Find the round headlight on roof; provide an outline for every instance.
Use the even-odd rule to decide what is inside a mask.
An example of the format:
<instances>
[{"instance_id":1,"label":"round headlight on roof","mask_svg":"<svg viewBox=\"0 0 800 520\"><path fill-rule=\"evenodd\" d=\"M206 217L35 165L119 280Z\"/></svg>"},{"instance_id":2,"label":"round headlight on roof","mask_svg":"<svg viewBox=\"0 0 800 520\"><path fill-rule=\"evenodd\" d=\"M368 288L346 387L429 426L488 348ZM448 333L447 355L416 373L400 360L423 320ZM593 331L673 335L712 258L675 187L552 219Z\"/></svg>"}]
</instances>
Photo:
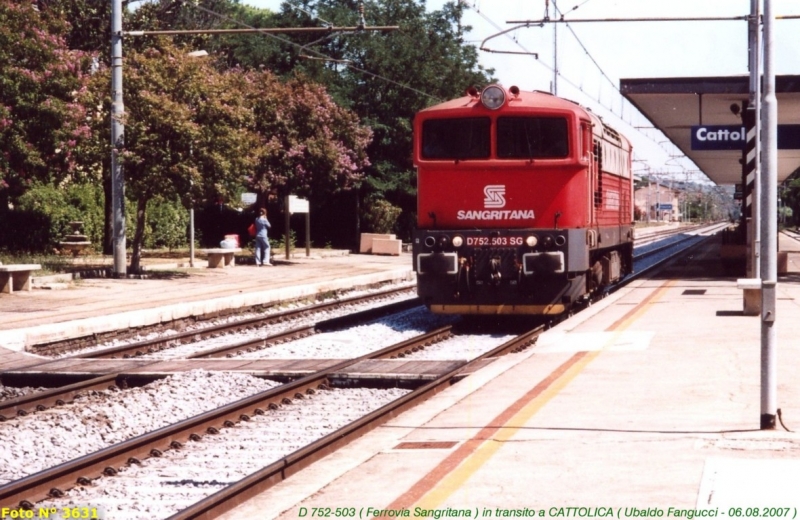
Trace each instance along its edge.
<instances>
[{"instance_id":1,"label":"round headlight on roof","mask_svg":"<svg viewBox=\"0 0 800 520\"><path fill-rule=\"evenodd\" d=\"M504 104L506 95L504 90L499 85L490 85L481 92L481 102L487 109L495 110L499 108Z\"/></svg>"}]
</instances>

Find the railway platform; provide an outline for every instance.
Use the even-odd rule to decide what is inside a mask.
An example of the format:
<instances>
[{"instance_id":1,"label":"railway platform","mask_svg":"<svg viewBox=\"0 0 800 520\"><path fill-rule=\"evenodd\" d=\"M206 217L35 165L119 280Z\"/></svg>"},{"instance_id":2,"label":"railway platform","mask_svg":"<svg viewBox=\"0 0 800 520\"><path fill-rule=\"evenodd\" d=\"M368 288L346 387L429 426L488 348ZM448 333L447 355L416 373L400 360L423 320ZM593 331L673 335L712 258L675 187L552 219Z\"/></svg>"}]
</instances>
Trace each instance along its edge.
<instances>
[{"instance_id":1,"label":"railway platform","mask_svg":"<svg viewBox=\"0 0 800 520\"><path fill-rule=\"evenodd\" d=\"M789 273L780 277L777 302L778 405L788 429L760 430L760 317L745 316L735 278L722 276L718 241L713 240L650 277L635 282L546 332L531 349L502 357L476 373L224 515L224 519L339 517L381 518L516 517L662 517L796 518L800 508L800 433L800 351L796 338L800 336L800 254L789 254Z\"/></svg>"},{"instance_id":2,"label":"railway platform","mask_svg":"<svg viewBox=\"0 0 800 520\"><path fill-rule=\"evenodd\" d=\"M259 268L253 265L239 265L229 269L185 268L176 265L164 265L169 271L155 271L160 266L150 266L152 277L144 279L93 278L76 280L60 290L36 290L0 296L0 364L12 363L13 353L23 353L26 346L88 336L109 331L166 323L185 318L223 313L236 309L273 304L351 288L390 282L413 281L410 254L388 256L348 254L344 251L323 251L307 259L301 256L287 261L279 258L275 266Z\"/></svg>"}]
</instances>

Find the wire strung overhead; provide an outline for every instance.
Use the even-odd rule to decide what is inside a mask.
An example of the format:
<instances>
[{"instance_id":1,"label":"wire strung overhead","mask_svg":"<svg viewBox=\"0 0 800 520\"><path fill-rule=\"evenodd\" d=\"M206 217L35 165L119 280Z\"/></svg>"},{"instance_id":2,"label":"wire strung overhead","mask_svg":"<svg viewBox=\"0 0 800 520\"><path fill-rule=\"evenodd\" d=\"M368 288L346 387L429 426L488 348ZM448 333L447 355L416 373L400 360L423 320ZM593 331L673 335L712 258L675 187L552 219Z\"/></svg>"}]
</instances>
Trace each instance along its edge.
<instances>
[{"instance_id":1,"label":"wire strung overhead","mask_svg":"<svg viewBox=\"0 0 800 520\"><path fill-rule=\"evenodd\" d=\"M565 13L558 8L555 0L553 0L554 17L549 17L549 8L550 0L545 0L545 10L543 18L539 20L530 20L510 21L506 23L517 24L510 29L503 29L484 13L479 11L466 0L459 0L461 4L474 11L491 25L499 31L484 40L480 49L489 52L499 52L491 49L483 49L485 42L513 31L527 27L543 27L545 23L564 23L578 44L597 70L614 91L620 101L620 109L618 114L613 105L609 106L602 101L601 91L595 96L585 91L583 87L562 74L560 70L538 59L538 54L528 50L519 42L511 38L508 38L525 52L504 51L505 54L515 54L532 55L537 59L537 63L544 67L568 84L593 100L601 106L629 125L641 135L656 145L674 161L675 157L655 138L637 127L630 117L632 113L644 118L638 111L623 95L613 80L609 77L577 35L570 25L570 20L564 20ZM567 11L571 13L591 0L586 0ZM628 106L629 120L625 119L624 106ZM739 20L743 17L725 17L724 20ZM683 154L680 159L691 160ZM682 170L686 170L686 166L678 165ZM659 137L663 138L663 134L659 131ZM644 19L648 21L656 21L653 19Z\"/></svg>"}]
</instances>

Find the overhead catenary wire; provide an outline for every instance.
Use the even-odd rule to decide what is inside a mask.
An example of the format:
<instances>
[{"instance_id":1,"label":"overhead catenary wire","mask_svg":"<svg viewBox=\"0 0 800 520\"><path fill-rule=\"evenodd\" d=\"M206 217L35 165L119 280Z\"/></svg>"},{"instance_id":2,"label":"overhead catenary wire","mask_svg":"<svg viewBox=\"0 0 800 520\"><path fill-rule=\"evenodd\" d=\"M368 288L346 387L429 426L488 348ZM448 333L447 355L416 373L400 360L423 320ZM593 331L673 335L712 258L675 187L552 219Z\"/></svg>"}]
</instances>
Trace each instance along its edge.
<instances>
[{"instance_id":1,"label":"overhead catenary wire","mask_svg":"<svg viewBox=\"0 0 800 520\"><path fill-rule=\"evenodd\" d=\"M581 23L595 23L602 22L606 23L619 22L696 22L719 21L748 21L748 15L744 15L728 17L643 17L621 18L603 18L581 19L565 19L562 12L561 18L544 18L537 20L513 20L505 22L511 24L527 24L536 25L541 23L558 24Z\"/></svg>"},{"instance_id":2,"label":"overhead catenary wire","mask_svg":"<svg viewBox=\"0 0 800 520\"><path fill-rule=\"evenodd\" d=\"M619 96L621 101L619 117L624 123L624 108L626 103L628 103L617 86L605 72L583 43L568 21L564 21L564 12L560 10L555 0L553 0L554 9L560 14L560 21L563 21L578 44L600 73L603 78L609 83ZM657 145L669 155L669 151L662 146L660 142L656 142L655 139L643 132L639 132ZM680 156L670 154L670 159L665 163L668 164L676 159L689 159L686 155L681 152ZM673 163L676 166L687 172L684 165ZM586 0L581 4L573 8L573 11L590 0ZM613 107L607 107L614 114ZM598 99L598 102L603 106L602 100ZM632 120L627 123L633 127ZM584 89L580 88L581 92Z\"/></svg>"},{"instance_id":3,"label":"overhead catenary wire","mask_svg":"<svg viewBox=\"0 0 800 520\"><path fill-rule=\"evenodd\" d=\"M558 78L565 82L591 99L633 128L641 135L659 147L665 154L670 155L670 152L666 149L653 137L637 129L632 120L625 121L622 107L618 115L612 106L608 106L604 104L600 96L594 96L585 91L583 87L579 85L545 62L538 59L535 61L552 73L557 74ZM628 103L630 108L628 112L637 114L644 119L644 116L627 102L619 89L602 69L588 50L578 38L574 31L570 27L570 31L586 54L601 74L609 83L619 96L623 104ZM485 14L477 9L466 0L459 0L459 3L471 9L493 27L501 32L497 36L510 31L502 28ZM523 21L516 23L520 24L516 28L520 28L528 26L541 26L538 21ZM509 37L511 41L525 52L519 54L525 54L536 55L519 42ZM681 170L686 170L686 167L681 165ZM682 158L689 160L684 154ZM582 5L590 0L586 0Z\"/></svg>"}]
</instances>

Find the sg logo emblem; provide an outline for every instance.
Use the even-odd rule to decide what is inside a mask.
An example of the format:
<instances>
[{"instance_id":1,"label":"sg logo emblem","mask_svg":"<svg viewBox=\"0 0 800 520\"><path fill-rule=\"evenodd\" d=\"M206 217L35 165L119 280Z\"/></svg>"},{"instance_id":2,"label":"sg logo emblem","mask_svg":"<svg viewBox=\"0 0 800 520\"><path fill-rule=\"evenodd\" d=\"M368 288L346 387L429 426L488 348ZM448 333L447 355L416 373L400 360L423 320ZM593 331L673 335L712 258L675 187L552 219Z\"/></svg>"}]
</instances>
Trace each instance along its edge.
<instances>
[{"instance_id":1,"label":"sg logo emblem","mask_svg":"<svg viewBox=\"0 0 800 520\"><path fill-rule=\"evenodd\" d=\"M484 205L485 208L500 208L504 207L506 203L505 196L505 185L487 185L484 189L484 196L485 194Z\"/></svg>"}]
</instances>

